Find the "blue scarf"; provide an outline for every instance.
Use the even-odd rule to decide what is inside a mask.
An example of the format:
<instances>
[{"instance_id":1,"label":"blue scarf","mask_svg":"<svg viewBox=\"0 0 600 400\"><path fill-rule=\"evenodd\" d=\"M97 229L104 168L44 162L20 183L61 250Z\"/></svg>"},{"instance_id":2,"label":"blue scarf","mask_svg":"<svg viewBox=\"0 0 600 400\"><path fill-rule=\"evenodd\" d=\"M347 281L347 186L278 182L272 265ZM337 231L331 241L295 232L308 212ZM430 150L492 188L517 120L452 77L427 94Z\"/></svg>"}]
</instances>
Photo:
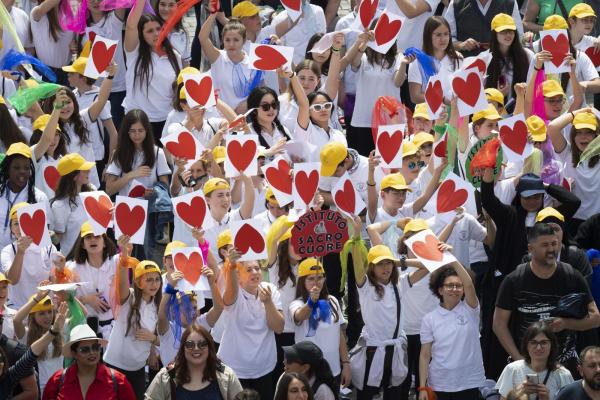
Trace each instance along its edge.
<instances>
[{"instance_id":1,"label":"blue scarf","mask_svg":"<svg viewBox=\"0 0 600 400\"><path fill-rule=\"evenodd\" d=\"M174 348L179 348L183 325L183 322L181 316L183 311L188 324L192 324L193 322L195 310L189 296L178 290L179 295L173 294L171 296L167 306L167 317L170 322L171 320L170 326L174 336Z\"/></svg>"},{"instance_id":2,"label":"blue scarf","mask_svg":"<svg viewBox=\"0 0 600 400\"><path fill-rule=\"evenodd\" d=\"M405 56L415 56L421 68L422 80L423 85L426 85L429 80L431 76L433 76L437 73L436 62L434 58L430 56L425 53L420 49L413 47L409 47L411 48L406 49L404 53Z\"/></svg>"},{"instance_id":3,"label":"blue scarf","mask_svg":"<svg viewBox=\"0 0 600 400\"><path fill-rule=\"evenodd\" d=\"M315 335L320 321L331 323L331 309L328 300L318 300L315 304L309 296L307 304L312 309L311 313L309 317L309 328L306 337L311 337Z\"/></svg>"},{"instance_id":4,"label":"blue scarf","mask_svg":"<svg viewBox=\"0 0 600 400\"><path fill-rule=\"evenodd\" d=\"M244 68L242 64L238 63L239 64L234 64L232 73L233 75L232 79L234 92L237 96L241 98L245 98L249 96L253 89L257 87L263 79L264 71L256 70L251 73L250 79L246 78L244 72ZM265 38L260 44L270 44L270 38Z\"/></svg>"},{"instance_id":5,"label":"blue scarf","mask_svg":"<svg viewBox=\"0 0 600 400\"><path fill-rule=\"evenodd\" d=\"M38 59L32 56L19 52L14 49L10 49L0 61L0 70L11 70L15 67L19 65L28 64L35 66L38 71L51 82L56 82L56 75L53 70Z\"/></svg>"}]
</instances>

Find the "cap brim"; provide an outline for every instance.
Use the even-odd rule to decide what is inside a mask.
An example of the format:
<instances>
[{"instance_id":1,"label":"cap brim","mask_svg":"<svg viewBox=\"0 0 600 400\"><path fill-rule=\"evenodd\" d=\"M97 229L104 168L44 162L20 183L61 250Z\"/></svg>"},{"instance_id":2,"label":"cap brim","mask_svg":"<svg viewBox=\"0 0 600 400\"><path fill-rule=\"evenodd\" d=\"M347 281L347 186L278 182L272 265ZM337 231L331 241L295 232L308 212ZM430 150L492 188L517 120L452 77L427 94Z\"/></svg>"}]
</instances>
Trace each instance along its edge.
<instances>
[{"instance_id":1,"label":"cap brim","mask_svg":"<svg viewBox=\"0 0 600 400\"><path fill-rule=\"evenodd\" d=\"M547 135L546 133L541 133L543 134L531 134L531 140L535 142L542 142L546 141Z\"/></svg>"},{"instance_id":2,"label":"cap brim","mask_svg":"<svg viewBox=\"0 0 600 400\"><path fill-rule=\"evenodd\" d=\"M92 340L96 340L100 343L103 348L106 348L108 344L108 340L99 338L94 338L90 337L88 338L84 338L71 341L63 345L63 348L62 352L64 357L67 358L73 358L73 354L71 350L72 343L73 344L82 341Z\"/></svg>"},{"instance_id":3,"label":"cap brim","mask_svg":"<svg viewBox=\"0 0 600 400\"><path fill-rule=\"evenodd\" d=\"M564 92L554 91L553 92L545 93L542 95L545 97L551 97L560 96L564 96Z\"/></svg>"},{"instance_id":4,"label":"cap brim","mask_svg":"<svg viewBox=\"0 0 600 400\"><path fill-rule=\"evenodd\" d=\"M578 15L573 15L573 17L580 18L591 17L595 17L597 16L593 13L589 12L583 12L585 13L581 13Z\"/></svg>"},{"instance_id":5,"label":"cap brim","mask_svg":"<svg viewBox=\"0 0 600 400\"><path fill-rule=\"evenodd\" d=\"M227 159L225 158L215 158L215 162L218 164L223 162Z\"/></svg>"},{"instance_id":6,"label":"cap brim","mask_svg":"<svg viewBox=\"0 0 600 400\"><path fill-rule=\"evenodd\" d=\"M412 189L407 185L391 185L384 188L380 190L382 190L390 188L397 190L406 190L410 192L412 192Z\"/></svg>"},{"instance_id":7,"label":"cap brim","mask_svg":"<svg viewBox=\"0 0 600 400\"><path fill-rule=\"evenodd\" d=\"M80 232L80 237L83 238L88 235L91 234L93 235L94 234L93 230L85 230L87 231Z\"/></svg>"},{"instance_id":8,"label":"cap brim","mask_svg":"<svg viewBox=\"0 0 600 400\"><path fill-rule=\"evenodd\" d=\"M87 161L77 170L84 171L88 171L93 168L96 164L95 162Z\"/></svg>"},{"instance_id":9,"label":"cap brim","mask_svg":"<svg viewBox=\"0 0 600 400\"><path fill-rule=\"evenodd\" d=\"M337 168L337 164L334 166L327 166L322 164L321 167L320 172L321 176L328 177L330 177L334 175L335 171Z\"/></svg>"},{"instance_id":10,"label":"cap brim","mask_svg":"<svg viewBox=\"0 0 600 400\"><path fill-rule=\"evenodd\" d=\"M302 361L296 349L292 346L282 346L282 350L283 350L286 363L294 363L292 362L302 363Z\"/></svg>"},{"instance_id":11,"label":"cap brim","mask_svg":"<svg viewBox=\"0 0 600 400\"><path fill-rule=\"evenodd\" d=\"M400 262L400 261L392 257L388 256L380 256L371 261L371 263L376 264L382 261L384 261L388 260L394 262L395 264L399 264Z\"/></svg>"},{"instance_id":12,"label":"cap brim","mask_svg":"<svg viewBox=\"0 0 600 400\"><path fill-rule=\"evenodd\" d=\"M415 113L414 115L413 113L413 118L423 118L427 120L431 121L431 118L429 114L425 113Z\"/></svg>"},{"instance_id":13,"label":"cap brim","mask_svg":"<svg viewBox=\"0 0 600 400\"><path fill-rule=\"evenodd\" d=\"M591 124L585 123L579 123L574 125L575 129L589 129L594 131L598 128L597 127Z\"/></svg>"},{"instance_id":14,"label":"cap brim","mask_svg":"<svg viewBox=\"0 0 600 400\"><path fill-rule=\"evenodd\" d=\"M526 190L520 193L520 196L523 197L530 197L538 194L542 194L545 193L545 190L539 189L535 189L533 190Z\"/></svg>"},{"instance_id":15,"label":"cap brim","mask_svg":"<svg viewBox=\"0 0 600 400\"><path fill-rule=\"evenodd\" d=\"M516 30L516 26L514 25L503 25L498 27L497 26L494 30L495 32L499 32L507 30L511 30L515 31Z\"/></svg>"},{"instance_id":16,"label":"cap brim","mask_svg":"<svg viewBox=\"0 0 600 400\"><path fill-rule=\"evenodd\" d=\"M31 159L31 154L28 154L24 152L20 151L13 151L15 152L6 153L6 156L19 155L23 156L27 158Z\"/></svg>"}]
</instances>

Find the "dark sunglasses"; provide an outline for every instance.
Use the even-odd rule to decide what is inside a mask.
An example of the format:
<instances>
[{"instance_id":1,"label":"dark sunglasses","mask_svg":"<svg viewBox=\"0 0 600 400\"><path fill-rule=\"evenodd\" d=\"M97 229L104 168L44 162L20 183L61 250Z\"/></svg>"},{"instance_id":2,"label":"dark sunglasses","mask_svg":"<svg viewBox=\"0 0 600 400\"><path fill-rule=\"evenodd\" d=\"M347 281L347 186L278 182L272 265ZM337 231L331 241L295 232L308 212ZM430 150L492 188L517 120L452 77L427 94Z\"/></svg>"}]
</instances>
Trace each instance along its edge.
<instances>
[{"instance_id":1,"label":"dark sunglasses","mask_svg":"<svg viewBox=\"0 0 600 400\"><path fill-rule=\"evenodd\" d=\"M83 355L88 354L91 352L97 353L101 351L101 346L99 343L95 343L90 346L81 346L77 347L77 351L78 353Z\"/></svg>"},{"instance_id":2,"label":"dark sunglasses","mask_svg":"<svg viewBox=\"0 0 600 400\"><path fill-rule=\"evenodd\" d=\"M420 160L419 161L415 163L416 162L410 162L408 163L408 167L411 171L412 170L418 167L418 168L422 168L425 166L425 162Z\"/></svg>"},{"instance_id":3,"label":"dark sunglasses","mask_svg":"<svg viewBox=\"0 0 600 400\"><path fill-rule=\"evenodd\" d=\"M259 106L263 111L268 112L271 108L274 110L278 110L279 106L278 102L274 101L271 103L261 103Z\"/></svg>"},{"instance_id":4,"label":"dark sunglasses","mask_svg":"<svg viewBox=\"0 0 600 400\"><path fill-rule=\"evenodd\" d=\"M204 340L199 341L187 340L184 344L185 349L190 350L195 350L193 349L197 348L200 350L202 350L208 347L208 342Z\"/></svg>"}]
</instances>

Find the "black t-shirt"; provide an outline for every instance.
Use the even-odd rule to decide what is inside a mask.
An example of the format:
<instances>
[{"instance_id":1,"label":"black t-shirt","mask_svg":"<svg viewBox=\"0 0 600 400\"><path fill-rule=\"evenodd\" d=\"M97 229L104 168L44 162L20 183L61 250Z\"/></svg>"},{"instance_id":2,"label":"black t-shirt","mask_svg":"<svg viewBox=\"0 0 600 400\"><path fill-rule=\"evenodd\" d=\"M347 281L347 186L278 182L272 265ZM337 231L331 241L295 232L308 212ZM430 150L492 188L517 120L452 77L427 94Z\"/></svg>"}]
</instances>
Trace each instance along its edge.
<instances>
[{"instance_id":1,"label":"black t-shirt","mask_svg":"<svg viewBox=\"0 0 600 400\"><path fill-rule=\"evenodd\" d=\"M582 381L580 380L565 386L560 390L554 400L592 400L587 394L583 388Z\"/></svg>"},{"instance_id":2,"label":"black t-shirt","mask_svg":"<svg viewBox=\"0 0 600 400\"><path fill-rule=\"evenodd\" d=\"M195 391L191 391L186 389L179 385L176 390L176 398L179 400L195 400L199 399L206 400L222 400L222 398L218 384L216 381L212 381L208 386L202 389Z\"/></svg>"},{"instance_id":3,"label":"black t-shirt","mask_svg":"<svg viewBox=\"0 0 600 400\"><path fill-rule=\"evenodd\" d=\"M520 266L506 277L500 287L496 303L497 307L511 311L510 330L516 345L520 347L521 339L526 329L531 323L551 318L550 312L556 307L560 298L565 295L573 293L586 293L586 305L593 300L586 282L579 272L573 270L570 265L559 262L555 272L549 279L541 279L532 272L529 262L524 267ZM575 332L565 330L557 334L561 347L559 362L563 363L577 357L575 346Z\"/></svg>"}]
</instances>

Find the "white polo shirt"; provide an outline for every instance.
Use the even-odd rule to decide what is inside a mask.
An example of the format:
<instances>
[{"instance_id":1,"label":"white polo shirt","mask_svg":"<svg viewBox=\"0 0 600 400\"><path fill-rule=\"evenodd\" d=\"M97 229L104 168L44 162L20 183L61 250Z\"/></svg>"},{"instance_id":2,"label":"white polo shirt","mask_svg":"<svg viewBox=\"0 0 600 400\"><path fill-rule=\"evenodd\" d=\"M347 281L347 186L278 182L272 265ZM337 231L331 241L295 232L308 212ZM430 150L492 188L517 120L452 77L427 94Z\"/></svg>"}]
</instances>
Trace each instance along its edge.
<instances>
[{"instance_id":1,"label":"white polo shirt","mask_svg":"<svg viewBox=\"0 0 600 400\"><path fill-rule=\"evenodd\" d=\"M171 174L171 171L167 163L163 150L158 148L155 145L155 162L151 170L150 176L137 178L135 179L147 188L151 188L158 180L158 177ZM131 170L134 170L143 165L144 161L144 154L141 150L135 152ZM122 177L122 170L120 166L118 166L114 158L113 161L108 167L106 173L118 177ZM131 186L130 184L125 186L119 191L119 195L127 195Z\"/></svg>"},{"instance_id":2,"label":"white polo shirt","mask_svg":"<svg viewBox=\"0 0 600 400\"><path fill-rule=\"evenodd\" d=\"M242 76L237 77L234 71L234 67L235 63L229 58L225 50L219 50L220 55L211 67L211 72L213 80L213 87L218 90L218 97L229 106L234 109L241 103L245 101L248 96L238 96L234 90L234 86L239 79L243 80L248 84L256 71L249 68L249 57L244 52L244 57L240 63L241 67L239 69Z\"/></svg>"},{"instance_id":3,"label":"white polo shirt","mask_svg":"<svg viewBox=\"0 0 600 400\"><path fill-rule=\"evenodd\" d=\"M68 254L71 250L80 234L81 226L89 219L81 202L81 198L77 196L74 201L75 205L67 198L56 200L52 202L51 207L53 215L53 224L52 229L58 233L62 233L60 244L62 254Z\"/></svg>"}]
</instances>

